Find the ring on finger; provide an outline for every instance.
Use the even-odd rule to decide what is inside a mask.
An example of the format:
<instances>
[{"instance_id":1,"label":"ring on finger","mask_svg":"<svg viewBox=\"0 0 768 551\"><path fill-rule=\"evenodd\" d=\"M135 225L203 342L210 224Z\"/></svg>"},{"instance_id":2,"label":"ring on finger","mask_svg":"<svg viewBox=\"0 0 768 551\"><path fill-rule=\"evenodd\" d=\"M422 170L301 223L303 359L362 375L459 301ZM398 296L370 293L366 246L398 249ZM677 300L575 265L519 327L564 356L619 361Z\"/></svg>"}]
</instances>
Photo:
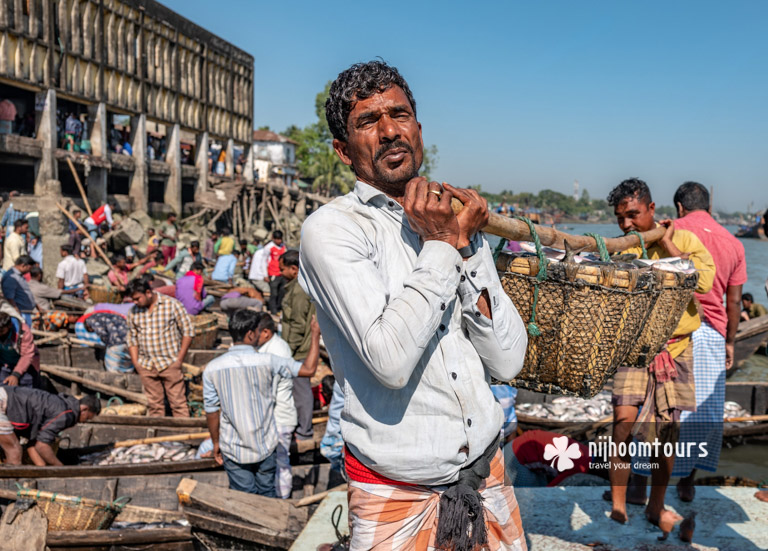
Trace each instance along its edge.
<instances>
[{"instance_id":1,"label":"ring on finger","mask_svg":"<svg viewBox=\"0 0 768 551\"><path fill-rule=\"evenodd\" d=\"M435 194L439 199L442 195L442 191L433 189L428 190L428 192L429 193Z\"/></svg>"}]
</instances>

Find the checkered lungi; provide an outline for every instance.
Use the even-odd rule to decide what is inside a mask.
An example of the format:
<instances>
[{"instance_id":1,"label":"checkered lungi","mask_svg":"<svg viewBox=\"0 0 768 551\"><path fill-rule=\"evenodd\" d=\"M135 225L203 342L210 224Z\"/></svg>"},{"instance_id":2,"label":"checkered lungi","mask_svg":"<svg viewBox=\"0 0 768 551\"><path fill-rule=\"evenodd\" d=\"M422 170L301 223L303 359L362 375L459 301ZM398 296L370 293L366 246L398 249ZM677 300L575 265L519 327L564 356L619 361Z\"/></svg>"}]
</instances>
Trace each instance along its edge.
<instances>
[{"instance_id":1,"label":"checkered lungi","mask_svg":"<svg viewBox=\"0 0 768 551\"><path fill-rule=\"evenodd\" d=\"M710 472L716 472L722 445L724 406L726 382L725 369L725 338L704 320L701 327L693 333L694 375L697 408L695 412L685 412L681 413L680 442L707 443L707 456L702 458L692 457L676 457L672 476L687 477L694 468Z\"/></svg>"},{"instance_id":2,"label":"checkered lungi","mask_svg":"<svg viewBox=\"0 0 768 551\"><path fill-rule=\"evenodd\" d=\"M352 537L349 551L375 550L380 551L403 550L425 551L434 549L442 487L434 487L365 483L350 481L348 491L350 532ZM491 474L478 490L483 498L488 538L488 550L493 551L523 551L527 549L519 510L512 486L504 486L504 468L502 454L499 450L491 463Z\"/></svg>"}]
</instances>

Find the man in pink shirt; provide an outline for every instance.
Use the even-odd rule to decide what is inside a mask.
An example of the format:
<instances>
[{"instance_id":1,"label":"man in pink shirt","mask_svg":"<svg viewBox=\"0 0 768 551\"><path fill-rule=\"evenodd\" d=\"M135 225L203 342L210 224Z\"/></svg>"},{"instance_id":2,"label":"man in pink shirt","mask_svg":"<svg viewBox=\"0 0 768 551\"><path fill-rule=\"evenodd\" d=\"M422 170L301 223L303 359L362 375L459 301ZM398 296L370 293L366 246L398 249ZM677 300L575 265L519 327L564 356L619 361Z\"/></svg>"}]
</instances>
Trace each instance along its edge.
<instances>
[{"instance_id":1,"label":"man in pink shirt","mask_svg":"<svg viewBox=\"0 0 768 551\"><path fill-rule=\"evenodd\" d=\"M682 412L680 442L706 443L708 455L703 458L677 456L672 476L682 477L676 488L682 501L691 501L694 496L694 480L696 468L715 473L718 464L722 440L726 370L731 368L733 363L735 337L740 318L742 286L748 280L744 248L741 242L712 218L709 193L702 184L686 181L673 195L679 218L675 222L675 228L688 230L695 234L708 250L715 261L716 271L713 286L709 293L695 295L701 305L702 325L693 335L694 375L697 408L695 412Z\"/></svg>"}]
</instances>

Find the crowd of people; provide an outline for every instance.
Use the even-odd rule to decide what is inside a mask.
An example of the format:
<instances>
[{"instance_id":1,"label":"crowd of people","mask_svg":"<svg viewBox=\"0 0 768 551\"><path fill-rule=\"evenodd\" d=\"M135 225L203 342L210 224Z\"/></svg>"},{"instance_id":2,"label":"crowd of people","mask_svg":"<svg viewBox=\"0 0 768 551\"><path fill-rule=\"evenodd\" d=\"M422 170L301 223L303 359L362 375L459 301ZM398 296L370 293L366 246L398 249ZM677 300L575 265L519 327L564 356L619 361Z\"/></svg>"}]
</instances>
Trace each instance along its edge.
<instances>
[{"instance_id":1,"label":"crowd of people","mask_svg":"<svg viewBox=\"0 0 768 551\"><path fill-rule=\"evenodd\" d=\"M299 251L286 249L281 230L273 231L271 240L263 246L260 239L236 239L227 226L209 236L202 248L198 239L179 247L180 231L174 213L155 228L147 228L145 244L116 248L107 233L119 227L115 202L109 201L81 222L82 211L72 208L69 241L60 247L61 257L55 272L56 286L46 285L40 265L30 257L29 221L9 200L2 222L12 227L3 243L2 301L0 308L0 382L22 390L0 394L0 443L11 462L18 456L18 440L5 430L3 408L9 423L18 422L20 408L12 404L21 400L46 406L55 417L55 404L72 409L64 396L59 402L48 397L40 370L40 358L32 330L56 331L73 325L75 337L105 348L104 365L110 371L139 374L148 402L148 416L190 416L182 365L195 333L193 317L210 311L217 302L210 286L226 290L219 295L218 308L228 316L233 346L206 368L203 380L205 409L211 430L210 454L226 468L232 487L269 496L290 497L292 486L289 452L292 438L313 438L312 415L315 399L308 379L314 375L318 361L319 331L309 299L297 284ZM105 288L123 298L121 302L88 304L84 314L72 316L55 304L66 296L87 300L94 287ZM89 275L86 261L94 257L96 246L111 254L111 266L101 277ZM53 441L43 431L35 441L43 464L57 464L45 446ZM72 424L98 412L98 402L84 400L80 415L69 415L64 421ZM255 362L253 371L232 370L246 359ZM273 315L281 311L282 338ZM246 413L256 408L259 419ZM53 417L39 416L43 424Z\"/></svg>"}]
</instances>

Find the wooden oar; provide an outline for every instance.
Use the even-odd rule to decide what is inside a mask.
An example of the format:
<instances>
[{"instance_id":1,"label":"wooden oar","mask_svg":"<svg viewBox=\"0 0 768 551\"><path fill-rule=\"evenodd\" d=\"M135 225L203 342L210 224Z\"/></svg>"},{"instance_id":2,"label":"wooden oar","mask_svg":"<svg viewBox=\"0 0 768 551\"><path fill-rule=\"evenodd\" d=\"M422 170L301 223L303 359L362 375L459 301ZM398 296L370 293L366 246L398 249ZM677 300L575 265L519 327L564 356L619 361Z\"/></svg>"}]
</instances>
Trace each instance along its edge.
<instances>
[{"instance_id":1,"label":"wooden oar","mask_svg":"<svg viewBox=\"0 0 768 551\"><path fill-rule=\"evenodd\" d=\"M483 228L484 232L515 241L529 241L533 240L527 224L520 220L503 216L496 213L490 213L489 224ZM594 251L598 250L595 239L585 236L567 234L549 227L534 224L537 233L542 245L563 249L565 239L573 249L585 247L585 250ZM608 252L618 252L640 245L640 240L634 234L621 237L604 239ZM667 230L663 226L646 232L641 232L646 246L661 239ZM463 207L462 203L454 198L452 205L454 212L459 213Z\"/></svg>"},{"instance_id":2,"label":"wooden oar","mask_svg":"<svg viewBox=\"0 0 768 551\"><path fill-rule=\"evenodd\" d=\"M768 415L755 415L753 416L731 417L723 419L725 423L731 423L751 421L758 422L768 421Z\"/></svg>"},{"instance_id":3,"label":"wooden oar","mask_svg":"<svg viewBox=\"0 0 768 551\"><path fill-rule=\"evenodd\" d=\"M300 507L312 504L322 500L328 495L333 492L340 491L347 491L347 484L345 483L325 491L315 494L301 498L295 505L296 507Z\"/></svg>"},{"instance_id":4,"label":"wooden oar","mask_svg":"<svg viewBox=\"0 0 768 551\"><path fill-rule=\"evenodd\" d=\"M201 439L206 439L210 437L210 432L200 432L196 433L145 438L141 439L135 439L115 442L113 445L114 448L135 446L136 445L166 442L177 442Z\"/></svg>"}]
</instances>

